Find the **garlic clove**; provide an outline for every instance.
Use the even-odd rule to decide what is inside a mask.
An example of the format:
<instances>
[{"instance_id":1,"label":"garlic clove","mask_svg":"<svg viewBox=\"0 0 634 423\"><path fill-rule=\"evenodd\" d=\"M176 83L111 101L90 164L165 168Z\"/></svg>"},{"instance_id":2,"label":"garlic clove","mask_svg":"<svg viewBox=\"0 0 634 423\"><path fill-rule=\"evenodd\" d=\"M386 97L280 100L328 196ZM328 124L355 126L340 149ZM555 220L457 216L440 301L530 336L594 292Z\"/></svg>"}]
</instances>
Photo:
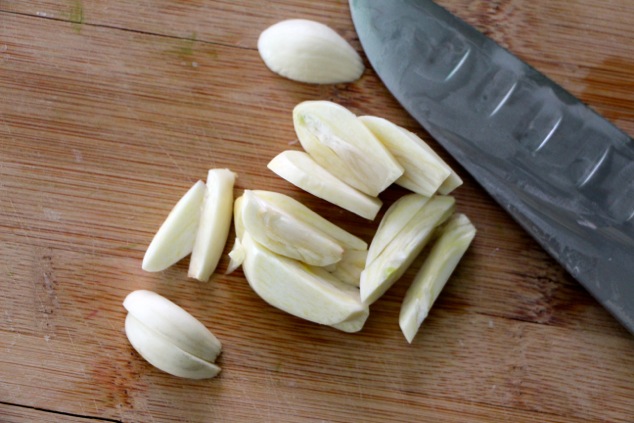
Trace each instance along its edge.
<instances>
[{"instance_id":1,"label":"garlic clove","mask_svg":"<svg viewBox=\"0 0 634 423\"><path fill-rule=\"evenodd\" d=\"M281 210L293 216L299 220L307 224L317 228L325 234L337 241L344 249L359 250L367 250L368 246L366 242L331 222L293 198L283 194L271 191L255 190L251 192L259 198L273 204Z\"/></svg>"},{"instance_id":2,"label":"garlic clove","mask_svg":"<svg viewBox=\"0 0 634 423\"><path fill-rule=\"evenodd\" d=\"M142 269L151 272L158 272L166 269L191 253L195 240L200 218L200 212L205 192L205 184L201 181L197 181L186 193L173 208L153 238L143 258Z\"/></svg>"},{"instance_id":3,"label":"garlic clove","mask_svg":"<svg viewBox=\"0 0 634 423\"><path fill-rule=\"evenodd\" d=\"M318 22L302 19L291 19L276 23L262 32L258 40L258 50L267 67L274 72L287 78L301 82L319 84L330 84L350 82L354 81L361 77L364 67L361 57L342 37L329 27Z\"/></svg>"},{"instance_id":4,"label":"garlic clove","mask_svg":"<svg viewBox=\"0 0 634 423\"><path fill-rule=\"evenodd\" d=\"M321 221L316 219L316 224L306 223L280 208L272 201L268 201L256 192L246 189L243 196L242 213L242 219L245 229L256 241L272 251L278 254L301 261L308 264L318 266L326 266L340 261L344 251L343 247L322 231L318 225Z\"/></svg>"},{"instance_id":5,"label":"garlic clove","mask_svg":"<svg viewBox=\"0 0 634 423\"><path fill-rule=\"evenodd\" d=\"M123 303L124 308L147 328L167 339L174 345L184 351L205 361L213 362L220 353L222 348L220 341L198 320L185 310L166 298L154 292L146 290L138 290L128 294Z\"/></svg>"},{"instance_id":6,"label":"garlic clove","mask_svg":"<svg viewBox=\"0 0 634 423\"><path fill-rule=\"evenodd\" d=\"M339 179L369 196L376 196L400 177L405 172L403 168L386 148L357 118L353 113L341 105L328 101L305 101L294 107L293 120L296 133L304 149L314 160Z\"/></svg>"},{"instance_id":7,"label":"garlic clove","mask_svg":"<svg viewBox=\"0 0 634 423\"><path fill-rule=\"evenodd\" d=\"M318 197L369 220L373 220L379 212L382 204L381 200L363 193L345 183L333 175L323 167L313 160L307 153L300 151L287 150L279 154L269 162L268 168L279 176L298 187Z\"/></svg>"},{"instance_id":8,"label":"garlic clove","mask_svg":"<svg viewBox=\"0 0 634 423\"><path fill-rule=\"evenodd\" d=\"M365 268L361 274L360 288L361 300L370 305L383 295L405 272L429 241L435 228L443 223L452 215L455 208L455 198L447 196L434 196L422 207L398 234L369 265Z\"/></svg>"},{"instance_id":9,"label":"garlic clove","mask_svg":"<svg viewBox=\"0 0 634 423\"><path fill-rule=\"evenodd\" d=\"M233 188L236 175L228 169L212 169L208 171L207 188L201 214L201 219L193 248L188 272L188 276L204 282L208 281L217 266L226 244L231 225L233 205Z\"/></svg>"},{"instance_id":10,"label":"garlic clove","mask_svg":"<svg viewBox=\"0 0 634 423\"><path fill-rule=\"evenodd\" d=\"M435 194L443 184L454 172L421 138L386 119L372 116L362 116L358 119L381 141L404 168L404 173L395 183L414 192L427 196Z\"/></svg>"},{"instance_id":11,"label":"garlic clove","mask_svg":"<svg viewBox=\"0 0 634 423\"><path fill-rule=\"evenodd\" d=\"M422 266L407 291L401 306L399 324L404 335L409 343L411 343L432 306L474 238L476 233L476 229L464 214L455 214L440 231L440 235L432 247Z\"/></svg>"},{"instance_id":12,"label":"garlic clove","mask_svg":"<svg viewBox=\"0 0 634 423\"><path fill-rule=\"evenodd\" d=\"M372 240L367 254L366 265L368 265L377 258L377 257L386 247L403 229L428 201L429 197L414 193L405 195L395 201L385 213Z\"/></svg>"},{"instance_id":13,"label":"garlic clove","mask_svg":"<svg viewBox=\"0 0 634 423\"><path fill-rule=\"evenodd\" d=\"M213 378L220 372L220 368L214 364L199 358L183 350L174 344L167 338L151 329L131 314L128 314L125 323L125 332L133 348L146 360L151 364L161 370L174 376L192 379L200 379Z\"/></svg>"},{"instance_id":14,"label":"garlic clove","mask_svg":"<svg viewBox=\"0 0 634 423\"><path fill-rule=\"evenodd\" d=\"M317 323L327 325L335 325L357 316L367 308L360 300L358 289L339 281L322 268L309 266L298 261L274 253L253 240L247 231L242 238L242 244L246 251L246 256L242 268L248 282L254 291L267 303L292 315Z\"/></svg>"}]
</instances>

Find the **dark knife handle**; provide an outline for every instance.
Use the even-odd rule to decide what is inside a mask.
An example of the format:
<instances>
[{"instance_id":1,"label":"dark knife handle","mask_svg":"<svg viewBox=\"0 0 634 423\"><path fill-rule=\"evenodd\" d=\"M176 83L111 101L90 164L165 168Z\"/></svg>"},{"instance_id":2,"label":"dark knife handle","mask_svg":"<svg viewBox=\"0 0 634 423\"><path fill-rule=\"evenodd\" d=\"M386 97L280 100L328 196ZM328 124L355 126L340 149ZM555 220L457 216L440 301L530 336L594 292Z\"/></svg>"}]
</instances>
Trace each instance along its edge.
<instances>
[{"instance_id":1,"label":"dark knife handle","mask_svg":"<svg viewBox=\"0 0 634 423\"><path fill-rule=\"evenodd\" d=\"M373 66L388 88L417 121L465 167L486 190L624 325L634 333L634 143L631 138L545 76L448 11L429 0L402 0L408 5L386 13L394 4L392 0L352 1L355 26L365 34L360 38Z\"/></svg>"}]
</instances>

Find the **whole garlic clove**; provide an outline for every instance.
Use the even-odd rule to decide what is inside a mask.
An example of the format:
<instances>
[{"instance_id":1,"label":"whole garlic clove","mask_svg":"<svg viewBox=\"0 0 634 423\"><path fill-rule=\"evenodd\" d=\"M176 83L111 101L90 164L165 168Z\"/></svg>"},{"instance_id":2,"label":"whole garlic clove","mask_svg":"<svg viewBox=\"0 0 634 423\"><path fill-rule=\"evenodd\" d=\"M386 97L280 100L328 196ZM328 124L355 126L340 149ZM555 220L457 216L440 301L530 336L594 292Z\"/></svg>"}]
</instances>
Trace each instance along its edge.
<instances>
[{"instance_id":1,"label":"whole garlic clove","mask_svg":"<svg viewBox=\"0 0 634 423\"><path fill-rule=\"evenodd\" d=\"M197 379L213 377L221 370L213 363L221 352L222 346L219 340L198 320L179 306L162 296L154 292L146 290L138 290L128 294L123 303L128 313L126 320L126 334L133 347L148 361L156 367L175 376Z\"/></svg>"},{"instance_id":2,"label":"whole garlic clove","mask_svg":"<svg viewBox=\"0 0 634 423\"><path fill-rule=\"evenodd\" d=\"M276 23L262 32L258 40L258 50L267 67L274 72L289 79L307 83L322 84L330 84L350 82L357 80L363 73L364 67L361 57L342 37L329 27L321 23L303 19L291 19Z\"/></svg>"},{"instance_id":3,"label":"whole garlic clove","mask_svg":"<svg viewBox=\"0 0 634 423\"><path fill-rule=\"evenodd\" d=\"M216 365L201 359L177 347L166 338L150 329L129 313L125 322L125 328L126 334L131 344L138 353L148 362L159 369L174 376L192 379L202 379L213 378L220 372L220 368Z\"/></svg>"}]
</instances>

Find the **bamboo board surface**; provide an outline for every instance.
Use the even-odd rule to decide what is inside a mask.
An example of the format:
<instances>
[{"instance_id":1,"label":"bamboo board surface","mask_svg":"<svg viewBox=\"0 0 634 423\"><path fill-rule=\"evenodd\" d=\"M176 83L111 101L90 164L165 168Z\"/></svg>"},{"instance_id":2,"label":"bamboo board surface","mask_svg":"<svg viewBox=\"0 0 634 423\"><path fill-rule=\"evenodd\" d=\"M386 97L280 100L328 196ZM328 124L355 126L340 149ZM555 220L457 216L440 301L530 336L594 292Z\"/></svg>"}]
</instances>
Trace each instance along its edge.
<instances>
[{"instance_id":1,"label":"bamboo board surface","mask_svg":"<svg viewBox=\"0 0 634 423\"><path fill-rule=\"evenodd\" d=\"M336 101L357 113L383 116L426 137L425 132L399 107L370 68L353 84L314 86L288 81L267 71L256 50L258 33L279 20L296 17L311 18L330 25L362 52L345 1L280 0L275 2L142 0L136 1L56 0L0 1L0 291L0 421L98 421L137 422L267 421L398 422L425 421L462 422L634 422L634 339L497 206L440 148L436 150L456 168L466 182L455 194L459 210L470 216L479 233L412 345L408 345L397 326L400 301L416 269L407 273L372 309L367 325L359 334L347 334L296 319L265 304L249 289L241 271L225 276L226 257L208 285L186 279L188 259L160 274L143 273L139 264L154 233L179 197L211 168L228 166L239 175L235 189L269 189L289 194L369 242L378 223L363 220L296 189L267 170L268 161L284 149L297 148L290 112L299 101L321 99ZM631 135L634 131L634 10L629 1L549 0L522 1L445 0L441 3L564 86ZM123 331L123 297L137 288L152 289L180 304L210 328L224 344L219 378L190 382L163 374L142 360L130 346ZM392 188L381 195L386 205L405 192Z\"/></svg>"}]
</instances>

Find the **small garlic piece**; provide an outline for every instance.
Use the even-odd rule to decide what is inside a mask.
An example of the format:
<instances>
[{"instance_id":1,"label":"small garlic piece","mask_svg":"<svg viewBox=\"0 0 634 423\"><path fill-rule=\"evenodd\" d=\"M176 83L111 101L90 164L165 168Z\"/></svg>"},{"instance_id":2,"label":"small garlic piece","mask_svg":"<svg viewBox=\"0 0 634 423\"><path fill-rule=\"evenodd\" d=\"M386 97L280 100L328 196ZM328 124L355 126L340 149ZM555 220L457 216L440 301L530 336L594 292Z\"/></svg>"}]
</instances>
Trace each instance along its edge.
<instances>
[{"instance_id":1,"label":"small garlic piece","mask_svg":"<svg viewBox=\"0 0 634 423\"><path fill-rule=\"evenodd\" d=\"M138 290L129 294L122 303L128 312L125 324L126 334L131 344L140 355L157 368L175 376L193 379L201 379L214 377L220 372L220 368L214 363L222 348L220 341L199 321L179 306L159 294L145 290Z\"/></svg>"},{"instance_id":2,"label":"small garlic piece","mask_svg":"<svg viewBox=\"0 0 634 423\"><path fill-rule=\"evenodd\" d=\"M236 175L228 169L211 169L208 173L205 197L202 208L199 226L191 256L188 276L204 282L208 281L217 266L226 244L231 225L233 206L233 189Z\"/></svg>"},{"instance_id":3,"label":"small garlic piece","mask_svg":"<svg viewBox=\"0 0 634 423\"><path fill-rule=\"evenodd\" d=\"M406 293L400 309L399 324L404 335L409 343L411 343L432 306L474 238L476 233L476 229L464 214L455 214L442 229L439 237L432 247L430 252Z\"/></svg>"},{"instance_id":4,"label":"small garlic piece","mask_svg":"<svg viewBox=\"0 0 634 423\"><path fill-rule=\"evenodd\" d=\"M172 209L168 216L155 235L145 253L142 264L142 269L151 272L158 272L166 269L191 253L195 240L199 224L201 207L205 192L205 185L201 180L194 184Z\"/></svg>"},{"instance_id":5,"label":"small garlic piece","mask_svg":"<svg viewBox=\"0 0 634 423\"><path fill-rule=\"evenodd\" d=\"M364 70L362 59L346 40L329 27L318 22L302 19L292 19L278 22L262 32L258 40L258 50L267 67L274 72L295 81L318 84L330 84L350 82L357 80L362 74Z\"/></svg>"}]
</instances>

